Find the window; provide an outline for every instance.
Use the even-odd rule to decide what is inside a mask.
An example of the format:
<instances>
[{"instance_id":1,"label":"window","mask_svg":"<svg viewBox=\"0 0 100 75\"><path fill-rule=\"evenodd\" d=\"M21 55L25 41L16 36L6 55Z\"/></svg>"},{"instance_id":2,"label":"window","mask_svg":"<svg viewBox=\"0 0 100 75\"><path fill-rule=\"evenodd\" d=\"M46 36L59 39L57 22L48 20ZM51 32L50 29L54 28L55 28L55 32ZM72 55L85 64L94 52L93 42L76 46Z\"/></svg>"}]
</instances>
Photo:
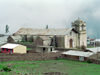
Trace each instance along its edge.
<instances>
[{"instance_id":1,"label":"window","mask_svg":"<svg viewBox=\"0 0 100 75\"><path fill-rule=\"evenodd\" d=\"M89 40L86 41L89 42Z\"/></svg>"},{"instance_id":2,"label":"window","mask_svg":"<svg viewBox=\"0 0 100 75\"><path fill-rule=\"evenodd\" d=\"M70 37L72 34L72 32L70 32Z\"/></svg>"},{"instance_id":3,"label":"window","mask_svg":"<svg viewBox=\"0 0 100 75\"><path fill-rule=\"evenodd\" d=\"M82 30L84 30L84 25L82 25Z\"/></svg>"},{"instance_id":4,"label":"window","mask_svg":"<svg viewBox=\"0 0 100 75\"><path fill-rule=\"evenodd\" d=\"M5 50L8 51L8 49Z\"/></svg>"},{"instance_id":5,"label":"window","mask_svg":"<svg viewBox=\"0 0 100 75\"><path fill-rule=\"evenodd\" d=\"M4 51L4 48L1 49Z\"/></svg>"},{"instance_id":6,"label":"window","mask_svg":"<svg viewBox=\"0 0 100 75\"><path fill-rule=\"evenodd\" d=\"M75 26L75 30L77 30L77 26Z\"/></svg>"}]
</instances>

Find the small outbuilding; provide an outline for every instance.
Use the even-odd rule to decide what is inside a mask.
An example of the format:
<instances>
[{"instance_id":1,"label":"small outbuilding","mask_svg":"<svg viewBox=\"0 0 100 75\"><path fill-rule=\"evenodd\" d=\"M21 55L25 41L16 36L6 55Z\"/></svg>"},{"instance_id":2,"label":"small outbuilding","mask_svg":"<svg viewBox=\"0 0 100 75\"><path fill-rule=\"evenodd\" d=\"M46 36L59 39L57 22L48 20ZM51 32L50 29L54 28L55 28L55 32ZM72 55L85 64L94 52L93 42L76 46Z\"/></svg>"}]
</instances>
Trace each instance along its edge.
<instances>
[{"instance_id":1,"label":"small outbuilding","mask_svg":"<svg viewBox=\"0 0 100 75\"><path fill-rule=\"evenodd\" d=\"M54 51L54 46L37 46L36 48L36 52L44 53L48 53Z\"/></svg>"},{"instance_id":2,"label":"small outbuilding","mask_svg":"<svg viewBox=\"0 0 100 75\"><path fill-rule=\"evenodd\" d=\"M65 58L72 60L73 60L86 61L88 57L92 56L93 54L93 52L89 52L77 51L69 50L71 51L63 52L62 54L62 58L63 58L67 59Z\"/></svg>"},{"instance_id":3,"label":"small outbuilding","mask_svg":"<svg viewBox=\"0 0 100 75\"><path fill-rule=\"evenodd\" d=\"M22 37L20 36L9 36L7 39L7 40L8 43L12 43L20 41L22 41Z\"/></svg>"},{"instance_id":4,"label":"small outbuilding","mask_svg":"<svg viewBox=\"0 0 100 75\"><path fill-rule=\"evenodd\" d=\"M12 44L8 43L2 46L1 47L2 53L26 53L26 46L25 46L18 44Z\"/></svg>"}]
</instances>

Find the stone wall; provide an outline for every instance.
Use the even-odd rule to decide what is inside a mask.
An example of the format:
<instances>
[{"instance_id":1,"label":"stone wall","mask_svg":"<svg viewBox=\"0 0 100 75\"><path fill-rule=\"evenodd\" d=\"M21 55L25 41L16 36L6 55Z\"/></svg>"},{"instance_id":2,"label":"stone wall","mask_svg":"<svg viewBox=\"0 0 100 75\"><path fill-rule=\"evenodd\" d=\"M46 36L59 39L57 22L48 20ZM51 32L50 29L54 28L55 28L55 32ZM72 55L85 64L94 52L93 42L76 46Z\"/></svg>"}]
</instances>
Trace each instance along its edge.
<instances>
[{"instance_id":1,"label":"stone wall","mask_svg":"<svg viewBox=\"0 0 100 75\"><path fill-rule=\"evenodd\" d=\"M94 54L88 58L92 59L95 59L100 58L100 52L97 53L99 54Z\"/></svg>"},{"instance_id":2,"label":"stone wall","mask_svg":"<svg viewBox=\"0 0 100 75\"><path fill-rule=\"evenodd\" d=\"M55 45L57 46L55 47L61 47L65 48L64 41L64 36L56 36L56 41L55 39L56 43Z\"/></svg>"},{"instance_id":3,"label":"stone wall","mask_svg":"<svg viewBox=\"0 0 100 75\"><path fill-rule=\"evenodd\" d=\"M79 56L67 55L62 54L62 56L61 54L62 58L72 60L76 61L80 61L79 58ZM88 58L84 57L84 61L87 61L87 59Z\"/></svg>"},{"instance_id":4,"label":"stone wall","mask_svg":"<svg viewBox=\"0 0 100 75\"><path fill-rule=\"evenodd\" d=\"M40 61L47 60L55 60L62 54L58 53L32 53L18 54L13 53L15 54L2 53L0 53L0 54L0 62L9 61L38 61L42 60Z\"/></svg>"},{"instance_id":5,"label":"stone wall","mask_svg":"<svg viewBox=\"0 0 100 75\"><path fill-rule=\"evenodd\" d=\"M38 46L39 45L43 45L43 40L39 37L37 37L34 41L34 45Z\"/></svg>"},{"instance_id":6,"label":"stone wall","mask_svg":"<svg viewBox=\"0 0 100 75\"><path fill-rule=\"evenodd\" d=\"M91 63L97 64L100 64L100 59L93 59L89 58L87 59L91 61Z\"/></svg>"}]
</instances>

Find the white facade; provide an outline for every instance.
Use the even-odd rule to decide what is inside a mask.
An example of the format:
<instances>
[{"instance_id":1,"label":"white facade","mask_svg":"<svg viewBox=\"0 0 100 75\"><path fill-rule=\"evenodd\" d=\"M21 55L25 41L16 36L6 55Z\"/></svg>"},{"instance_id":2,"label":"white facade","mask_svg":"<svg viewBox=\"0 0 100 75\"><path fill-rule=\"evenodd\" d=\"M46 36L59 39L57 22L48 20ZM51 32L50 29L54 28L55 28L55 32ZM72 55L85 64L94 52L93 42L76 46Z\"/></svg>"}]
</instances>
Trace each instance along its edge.
<instances>
[{"instance_id":1,"label":"white facade","mask_svg":"<svg viewBox=\"0 0 100 75\"><path fill-rule=\"evenodd\" d=\"M18 34L23 35L21 34L25 35L29 35L27 34L32 35L40 36L43 35L41 38L43 39L43 45L46 46L50 46L50 45L52 41L51 39L50 41L51 37L49 40L45 40L49 38L47 37L53 36L54 37L53 41L53 46L55 46L56 43L56 47L61 47L70 48L74 48L78 47L76 48L80 47L79 48L83 45L87 47L87 39L86 26L86 22L84 22L78 18L78 20L76 20L73 22L72 23L72 28L58 29L53 29L55 28L51 29L38 29L28 28L24 28L18 29L20 30L16 32L15 35L20 35ZM58 42L54 42L56 39L57 41Z\"/></svg>"},{"instance_id":2,"label":"white facade","mask_svg":"<svg viewBox=\"0 0 100 75\"><path fill-rule=\"evenodd\" d=\"M18 44L14 44L8 43L0 47L3 48L8 49L12 49L13 51L11 52L16 53L26 53L26 48L27 50L26 46L25 46Z\"/></svg>"},{"instance_id":3,"label":"white facade","mask_svg":"<svg viewBox=\"0 0 100 75\"><path fill-rule=\"evenodd\" d=\"M78 18L78 20L74 21L74 24L72 21L72 28L74 28L77 32L78 30L78 36L77 34L78 42L77 40L78 46L79 47L81 47L83 45L87 47L87 39L86 26L86 22L84 22Z\"/></svg>"},{"instance_id":4,"label":"white facade","mask_svg":"<svg viewBox=\"0 0 100 75\"><path fill-rule=\"evenodd\" d=\"M75 32L71 30L65 37L65 48L74 48L78 47L78 44L77 33L75 33Z\"/></svg>"},{"instance_id":5,"label":"white facade","mask_svg":"<svg viewBox=\"0 0 100 75\"><path fill-rule=\"evenodd\" d=\"M54 47L52 46L37 46L36 48L36 52L44 53L48 53L54 51Z\"/></svg>"},{"instance_id":6,"label":"white facade","mask_svg":"<svg viewBox=\"0 0 100 75\"><path fill-rule=\"evenodd\" d=\"M43 41L43 45L48 46L50 46L51 42L51 39L47 40L45 40Z\"/></svg>"}]
</instances>

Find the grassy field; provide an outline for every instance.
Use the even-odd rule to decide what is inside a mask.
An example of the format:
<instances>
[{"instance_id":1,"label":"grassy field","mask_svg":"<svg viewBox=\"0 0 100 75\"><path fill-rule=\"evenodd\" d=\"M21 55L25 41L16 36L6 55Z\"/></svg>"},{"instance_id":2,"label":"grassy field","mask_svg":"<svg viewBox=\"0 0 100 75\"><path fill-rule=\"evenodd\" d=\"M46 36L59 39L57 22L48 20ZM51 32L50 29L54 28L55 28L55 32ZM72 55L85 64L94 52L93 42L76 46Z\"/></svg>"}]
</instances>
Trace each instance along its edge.
<instances>
[{"instance_id":1,"label":"grassy field","mask_svg":"<svg viewBox=\"0 0 100 75\"><path fill-rule=\"evenodd\" d=\"M32 48L27 48L27 50L32 50Z\"/></svg>"},{"instance_id":2,"label":"grassy field","mask_svg":"<svg viewBox=\"0 0 100 75\"><path fill-rule=\"evenodd\" d=\"M42 75L43 73L52 72L60 72L64 74L68 73L68 75L100 75L100 65L89 63L91 64L84 62L71 61L67 60L50 60L46 61L17 61L5 62L1 62L0 64L0 68L1 70L3 66L7 66L11 67L11 70L13 71L9 72L0 72L0 75L21 75L27 73L31 75Z\"/></svg>"}]
</instances>

